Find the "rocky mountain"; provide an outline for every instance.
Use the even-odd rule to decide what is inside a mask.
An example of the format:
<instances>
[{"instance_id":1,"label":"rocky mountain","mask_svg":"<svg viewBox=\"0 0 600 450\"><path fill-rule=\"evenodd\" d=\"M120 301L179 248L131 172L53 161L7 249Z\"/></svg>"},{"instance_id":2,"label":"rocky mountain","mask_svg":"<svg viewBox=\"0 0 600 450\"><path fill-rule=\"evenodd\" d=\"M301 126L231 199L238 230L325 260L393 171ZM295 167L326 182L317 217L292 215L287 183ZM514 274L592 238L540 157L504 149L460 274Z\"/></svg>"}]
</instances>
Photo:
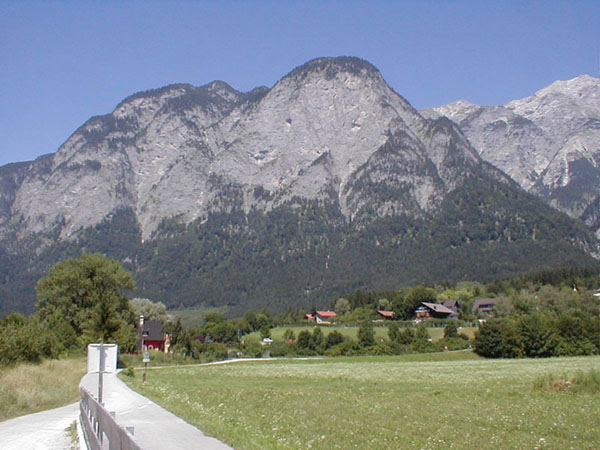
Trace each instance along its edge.
<instances>
[{"instance_id":1,"label":"rocky mountain","mask_svg":"<svg viewBox=\"0 0 600 450\"><path fill-rule=\"evenodd\" d=\"M224 304L239 310L268 306L279 311L293 305L304 307L360 287L396 287L403 283L510 275L534 267L595 264L598 242L579 224L522 191L508 176L483 160L455 124L444 117L426 118L387 85L379 71L365 60L346 57L315 59L295 69L269 89L263 87L244 94L219 81L200 87L181 84L136 94L122 101L111 114L92 118L82 126L54 153L29 162L0 167L0 297L2 310L32 308L34 280L56 260L84 251L101 251L124 262L135 274L140 294L171 305Z\"/></svg>"},{"instance_id":2,"label":"rocky mountain","mask_svg":"<svg viewBox=\"0 0 600 450\"><path fill-rule=\"evenodd\" d=\"M600 228L597 218L599 214L600 176L600 79L585 75L566 81L558 81L527 98L510 102L502 106L485 106L475 105L463 100L425 112L429 117L442 115L450 118L456 122L483 158L507 173L525 189L541 197L551 205L571 215L582 219L596 231Z\"/></svg>"}]
</instances>

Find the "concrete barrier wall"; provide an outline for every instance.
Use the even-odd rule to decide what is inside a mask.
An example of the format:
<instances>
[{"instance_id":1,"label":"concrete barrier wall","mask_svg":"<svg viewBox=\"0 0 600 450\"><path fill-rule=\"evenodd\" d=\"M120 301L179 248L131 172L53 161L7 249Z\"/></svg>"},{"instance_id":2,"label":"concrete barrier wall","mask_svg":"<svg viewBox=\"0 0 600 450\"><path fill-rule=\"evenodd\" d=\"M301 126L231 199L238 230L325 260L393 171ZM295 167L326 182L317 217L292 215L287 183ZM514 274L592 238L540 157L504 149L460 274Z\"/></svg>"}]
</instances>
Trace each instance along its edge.
<instances>
[{"instance_id":1,"label":"concrete barrier wall","mask_svg":"<svg viewBox=\"0 0 600 450\"><path fill-rule=\"evenodd\" d=\"M80 388L81 396L80 409L82 426L86 439L89 450L101 450L105 449L114 450L142 450L133 437L127 430L117 423L113 415L103 406L84 388Z\"/></svg>"}]
</instances>

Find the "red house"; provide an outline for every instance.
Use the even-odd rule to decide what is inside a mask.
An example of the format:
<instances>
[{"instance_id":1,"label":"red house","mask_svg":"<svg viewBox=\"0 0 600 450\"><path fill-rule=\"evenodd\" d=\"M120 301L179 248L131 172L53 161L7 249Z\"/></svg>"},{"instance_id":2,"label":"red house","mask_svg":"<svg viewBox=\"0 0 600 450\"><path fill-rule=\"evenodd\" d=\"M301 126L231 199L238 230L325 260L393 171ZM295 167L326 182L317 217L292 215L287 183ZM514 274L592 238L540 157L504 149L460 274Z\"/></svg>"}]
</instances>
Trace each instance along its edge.
<instances>
[{"instance_id":1,"label":"red house","mask_svg":"<svg viewBox=\"0 0 600 450\"><path fill-rule=\"evenodd\" d=\"M337 315L335 312L331 311L316 311L314 314L315 319L317 323L326 324L330 324L332 319L336 317Z\"/></svg>"},{"instance_id":2,"label":"red house","mask_svg":"<svg viewBox=\"0 0 600 450\"><path fill-rule=\"evenodd\" d=\"M393 311L377 310L377 313L382 317L385 319L393 319L395 313Z\"/></svg>"},{"instance_id":3,"label":"red house","mask_svg":"<svg viewBox=\"0 0 600 450\"><path fill-rule=\"evenodd\" d=\"M137 327L138 341L137 351L141 352L149 350L155 350L162 351L166 353L169 351L169 336L163 332L163 324L161 321L153 320L145 320L144 316L141 314Z\"/></svg>"}]
</instances>

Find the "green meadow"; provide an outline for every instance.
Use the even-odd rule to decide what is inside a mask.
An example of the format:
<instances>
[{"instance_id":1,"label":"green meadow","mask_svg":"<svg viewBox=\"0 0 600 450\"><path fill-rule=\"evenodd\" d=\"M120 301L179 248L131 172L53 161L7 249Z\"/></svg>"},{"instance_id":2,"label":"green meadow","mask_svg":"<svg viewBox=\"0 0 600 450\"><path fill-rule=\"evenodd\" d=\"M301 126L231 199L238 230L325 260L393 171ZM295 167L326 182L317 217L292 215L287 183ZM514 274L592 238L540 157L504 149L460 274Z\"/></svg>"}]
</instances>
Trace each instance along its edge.
<instances>
[{"instance_id":1,"label":"green meadow","mask_svg":"<svg viewBox=\"0 0 600 450\"><path fill-rule=\"evenodd\" d=\"M204 431L238 449L356 448L365 449L411 448L443 449L510 448L597 448L600 438L600 357L503 360L485 360L468 351L388 357L329 358L298 360L277 359L260 361L239 361L229 364L182 367L148 371L147 383L143 384L139 371L134 378L123 377L132 387ZM589 381L580 389L574 389L583 378Z\"/></svg>"}]
</instances>

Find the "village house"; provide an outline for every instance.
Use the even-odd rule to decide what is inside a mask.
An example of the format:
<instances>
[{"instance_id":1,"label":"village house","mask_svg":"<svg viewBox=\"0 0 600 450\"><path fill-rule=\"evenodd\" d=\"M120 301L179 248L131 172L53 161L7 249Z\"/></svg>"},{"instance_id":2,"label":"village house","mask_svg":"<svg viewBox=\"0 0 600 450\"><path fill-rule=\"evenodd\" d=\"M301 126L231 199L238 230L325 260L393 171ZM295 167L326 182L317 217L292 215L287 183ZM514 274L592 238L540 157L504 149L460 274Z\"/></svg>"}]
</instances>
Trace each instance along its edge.
<instances>
[{"instance_id":1,"label":"village house","mask_svg":"<svg viewBox=\"0 0 600 450\"><path fill-rule=\"evenodd\" d=\"M458 319L458 313L441 304L430 303L426 302L421 302L421 305L415 311L415 320L419 321L423 320L434 319Z\"/></svg>"},{"instance_id":2,"label":"village house","mask_svg":"<svg viewBox=\"0 0 600 450\"><path fill-rule=\"evenodd\" d=\"M394 311L377 310L377 312L382 318L387 319L393 319L394 315L395 315Z\"/></svg>"},{"instance_id":3,"label":"village house","mask_svg":"<svg viewBox=\"0 0 600 450\"><path fill-rule=\"evenodd\" d=\"M457 300L451 299L453 300L447 300L442 303L442 305L453 311L457 313L459 312L460 304L458 300Z\"/></svg>"},{"instance_id":4,"label":"village house","mask_svg":"<svg viewBox=\"0 0 600 450\"><path fill-rule=\"evenodd\" d=\"M163 332L163 324L161 321L153 320L145 320L144 316L140 315L137 327L138 342L137 351L141 352L149 350L156 350L168 353L170 345L169 340L169 336Z\"/></svg>"},{"instance_id":5,"label":"village house","mask_svg":"<svg viewBox=\"0 0 600 450\"><path fill-rule=\"evenodd\" d=\"M489 316L493 314L495 307L497 299L493 298L483 298L481 299L477 299L474 303L472 309L473 314L480 315Z\"/></svg>"},{"instance_id":6,"label":"village house","mask_svg":"<svg viewBox=\"0 0 600 450\"><path fill-rule=\"evenodd\" d=\"M338 315L332 311L316 311L312 314L305 314L305 318L309 320L314 321L319 324L331 324L332 319Z\"/></svg>"}]
</instances>

